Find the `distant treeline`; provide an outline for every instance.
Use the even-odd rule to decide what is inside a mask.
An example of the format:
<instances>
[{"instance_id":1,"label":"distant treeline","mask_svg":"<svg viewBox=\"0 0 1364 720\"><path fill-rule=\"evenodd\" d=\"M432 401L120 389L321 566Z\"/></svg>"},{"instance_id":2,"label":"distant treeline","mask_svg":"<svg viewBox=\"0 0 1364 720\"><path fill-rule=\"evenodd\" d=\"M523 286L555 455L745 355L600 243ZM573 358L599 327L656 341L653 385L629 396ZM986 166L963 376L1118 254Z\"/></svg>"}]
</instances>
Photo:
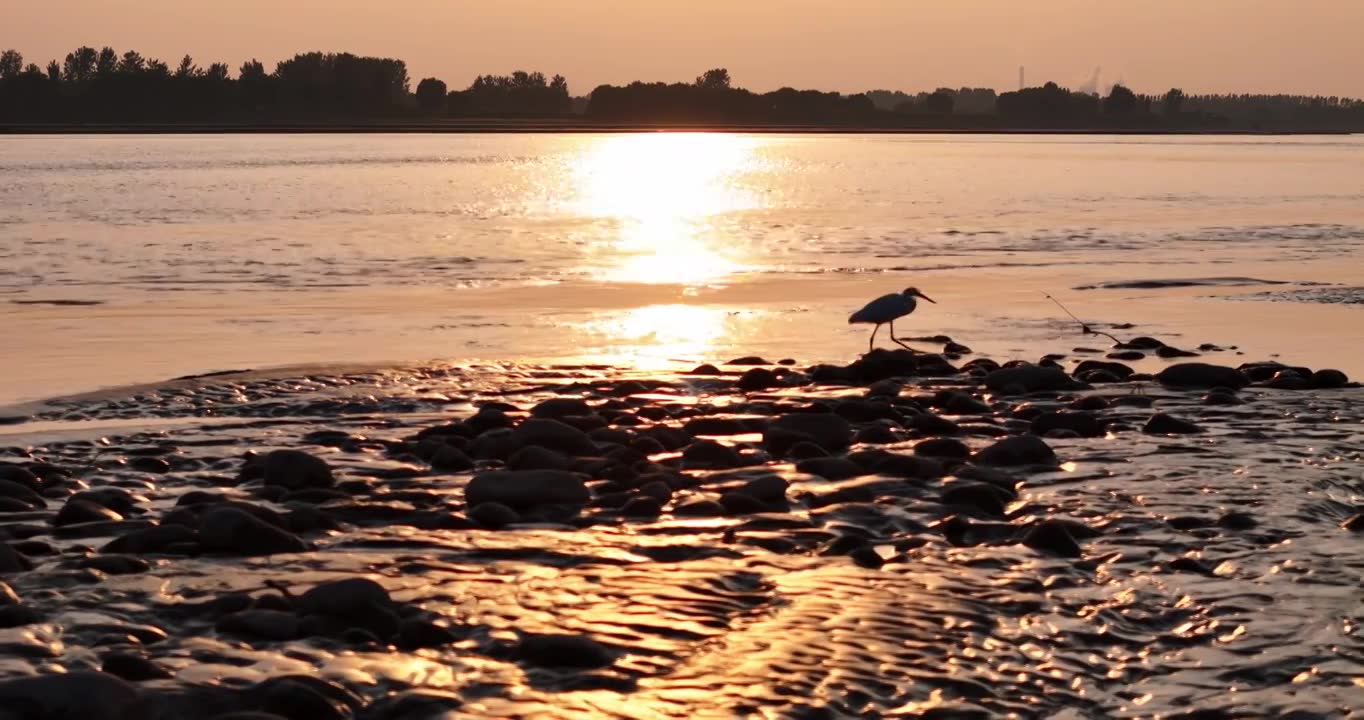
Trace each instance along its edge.
<instances>
[{"instance_id":1,"label":"distant treeline","mask_svg":"<svg viewBox=\"0 0 1364 720\"><path fill-rule=\"evenodd\" d=\"M853 95L787 88L761 94L733 86L727 69L711 69L691 83L636 82L622 86L601 85L585 97L573 97L563 76L520 71L505 75L479 75L463 90L452 90L437 78L421 79L414 90L403 60L311 51L280 62L270 71L256 59L242 64L234 74L224 62L202 67L187 55L174 66L134 51L82 47L42 67L26 62L17 50L0 53L0 120L21 123L215 122L250 123L463 118L580 118L588 122L750 125L806 125L891 128L1054 129L1168 129L1364 131L1364 102L1352 98L1282 95L1187 95L1177 88L1160 95L1140 95L1119 84L1104 95L1069 90L1054 83L1002 93L986 88L946 88L915 94L880 89Z\"/></svg>"}]
</instances>

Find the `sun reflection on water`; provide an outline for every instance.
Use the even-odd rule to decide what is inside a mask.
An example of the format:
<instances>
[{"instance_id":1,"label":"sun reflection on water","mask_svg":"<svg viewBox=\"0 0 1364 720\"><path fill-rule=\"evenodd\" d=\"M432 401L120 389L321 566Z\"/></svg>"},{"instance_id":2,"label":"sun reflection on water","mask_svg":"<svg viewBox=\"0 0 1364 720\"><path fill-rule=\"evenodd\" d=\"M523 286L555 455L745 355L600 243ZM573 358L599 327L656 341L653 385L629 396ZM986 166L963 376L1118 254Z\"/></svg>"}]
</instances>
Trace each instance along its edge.
<instances>
[{"instance_id":1,"label":"sun reflection on water","mask_svg":"<svg viewBox=\"0 0 1364 720\"><path fill-rule=\"evenodd\" d=\"M733 135L700 133L652 133L605 138L590 147L574 164L574 179L581 214L613 220L616 231L601 243L588 261L599 266L598 275L603 280L660 284L698 284L716 281L745 267L735 248L714 237L712 219L724 213L753 208L756 198L736 185L736 178L753 164L757 140Z\"/></svg>"},{"instance_id":2,"label":"sun reflection on water","mask_svg":"<svg viewBox=\"0 0 1364 720\"><path fill-rule=\"evenodd\" d=\"M661 304L635 308L596 319L584 327L595 347L585 350L585 356L600 361L617 362L626 361L639 366L707 357L719 342L735 334L739 325L750 320L746 315L721 308L679 304ZM600 345L592 341L600 339Z\"/></svg>"}]
</instances>

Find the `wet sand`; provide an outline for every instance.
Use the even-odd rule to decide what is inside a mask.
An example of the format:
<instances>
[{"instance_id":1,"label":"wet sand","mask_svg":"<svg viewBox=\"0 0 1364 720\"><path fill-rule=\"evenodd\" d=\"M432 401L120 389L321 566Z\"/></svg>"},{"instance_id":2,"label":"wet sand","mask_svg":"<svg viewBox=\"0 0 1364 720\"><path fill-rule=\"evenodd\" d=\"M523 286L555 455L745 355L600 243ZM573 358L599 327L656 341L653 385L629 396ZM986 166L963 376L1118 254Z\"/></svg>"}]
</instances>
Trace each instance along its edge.
<instances>
[{"instance_id":1,"label":"wet sand","mask_svg":"<svg viewBox=\"0 0 1364 720\"><path fill-rule=\"evenodd\" d=\"M1262 365L1202 370L1167 362L1155 378L1061 344L1059 368L882 350L845 365L722 364L693 371L574 365L434 365L365 372L343 369L226 374L57 401L0 430L4 593L0 587L0 717L189 718L255 710L286 718L587 717L1350 717L1364 674L1358 598L1364 499L1364 391L1341 376ZM1192 359L1236 367L1241 359L1228 349Z\"/></svg>"}]
</instances>

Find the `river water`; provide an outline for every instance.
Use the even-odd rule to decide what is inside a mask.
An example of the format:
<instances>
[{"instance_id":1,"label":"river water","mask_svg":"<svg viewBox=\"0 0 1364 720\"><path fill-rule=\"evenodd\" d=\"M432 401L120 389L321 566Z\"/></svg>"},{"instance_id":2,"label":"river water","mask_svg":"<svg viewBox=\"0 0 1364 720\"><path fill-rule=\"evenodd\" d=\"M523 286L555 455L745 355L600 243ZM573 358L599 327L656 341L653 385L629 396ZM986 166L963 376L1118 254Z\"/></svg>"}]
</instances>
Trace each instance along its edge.
<instances>
[{"instance_id":1,"label":"river water","mask_svg":"<svg viewBox=\"0 0 1364 720\"><path fill-rule=\"evenodd\" d=\"M216 370L316 363L589 359L641 363L724 359L729 352L844 360L865 347L866 327L846 325L846 315L872 297L914 284L936 300L896 328L901 336L945 333L980 350L1021 351L1076 333L1076 327L1043 294L1054 294L1088 322L1135 323L1132 332L1288 354L1284 359L1363 372L1359 249L1364 240L1364 139L1355 137L825 136L645 133L560 135L314 135L7 137L0 145L0 322L8 328L0 353L0 403Z\"/></svg>"}]
</instances>

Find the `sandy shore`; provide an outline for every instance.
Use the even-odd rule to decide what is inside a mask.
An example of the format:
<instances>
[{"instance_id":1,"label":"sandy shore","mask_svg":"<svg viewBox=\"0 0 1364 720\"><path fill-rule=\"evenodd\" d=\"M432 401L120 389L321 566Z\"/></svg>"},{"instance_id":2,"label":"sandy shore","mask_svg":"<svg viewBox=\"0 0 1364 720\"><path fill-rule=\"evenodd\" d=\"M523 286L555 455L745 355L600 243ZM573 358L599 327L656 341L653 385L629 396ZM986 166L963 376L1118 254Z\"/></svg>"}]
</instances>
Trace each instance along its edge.
<instances>
[{"instance_id":1,"label":"sandy shore","mask_svg":"<svg viewBox=\"0 0 1364 720\"><path fill-rule=\"evenodd\" d=\"M1173 717L1198 711L1219 717L1348 716L1364 666L1356 623L1364 507L1362 391L1339 374L1240 363L1232 350L1208 352L1205 366L1166 363L1156 376L1067 347L1038 346L1066 357L1005 368L983 357L879 351L849 364L725 364L682 371L579 365L436 365L364 372L341 368L217 375L69 399L38 409L28 422L0 427L0 645L0 717L211 718L252 711L260 718L891 716L1038 716Z\"/></svg>"}]
</instances>

